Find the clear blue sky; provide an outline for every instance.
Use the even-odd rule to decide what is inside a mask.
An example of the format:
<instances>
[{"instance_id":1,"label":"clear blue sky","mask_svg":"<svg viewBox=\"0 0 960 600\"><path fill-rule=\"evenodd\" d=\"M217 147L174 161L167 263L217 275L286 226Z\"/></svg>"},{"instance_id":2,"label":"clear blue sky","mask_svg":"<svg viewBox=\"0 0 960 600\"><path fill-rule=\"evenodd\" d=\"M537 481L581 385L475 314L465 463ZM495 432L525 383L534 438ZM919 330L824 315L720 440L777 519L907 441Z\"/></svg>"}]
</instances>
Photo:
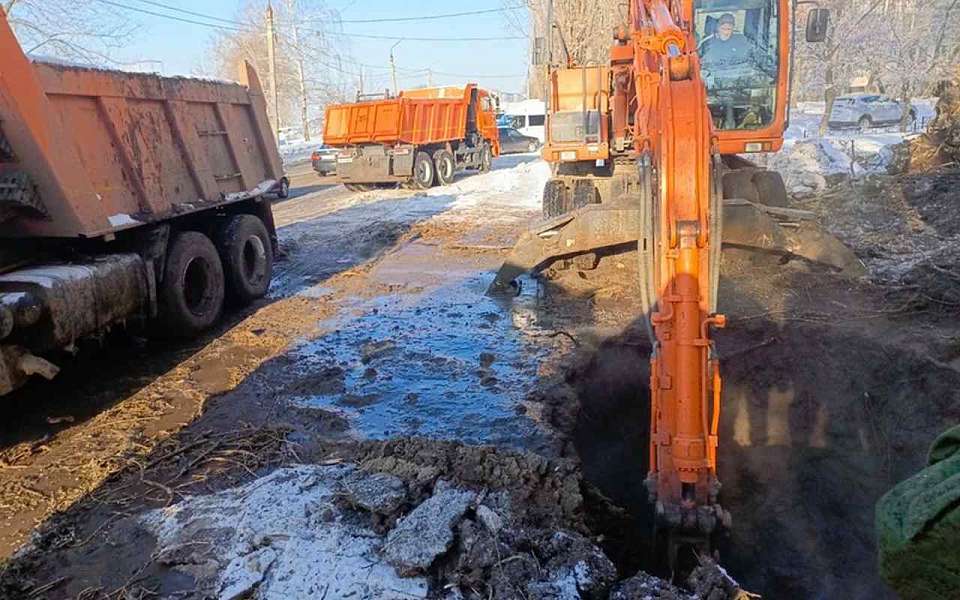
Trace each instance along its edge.
<instances>
[{"instance_id":1,"label":"clear blue sky","mask_svg":"<svg viewBox=\"0 0 960 600\"><path fill-rule=\"evenodd\" d=\"M503 91L522 91L527 67L527 42L523 40L448 43L405 40L395 50L401 88L427 84L427 74L403 73L404 69L432 69L437 72L456 75L434 75L433 83L439 85L478 81L482 86ZM204 59L215 31L209 28L129 11L130 17L140 24L133 43L113 55L119 60L129 62L153 60L162 62L164 74L210 74ZM522 35L501 12L437 20L385 23L343 24L343 32L400 37L509 37ZM342 20L411 17L498 8L504 5L498 0L478 0L468 3L433 0L408 1L384 0L328 0L326 5L340 11ZM357 62L383 68L366 68L366 89L382 89L389 86L388 55L394 41L373 39L349 38L349 54ZM229 19L237 18L245 0L162 0L162 4ZM116 0L120 3L195 20L200 19L131 0ZM358 71L357 65L344 65L345 70Z\"/></svg>"}]
</instances>

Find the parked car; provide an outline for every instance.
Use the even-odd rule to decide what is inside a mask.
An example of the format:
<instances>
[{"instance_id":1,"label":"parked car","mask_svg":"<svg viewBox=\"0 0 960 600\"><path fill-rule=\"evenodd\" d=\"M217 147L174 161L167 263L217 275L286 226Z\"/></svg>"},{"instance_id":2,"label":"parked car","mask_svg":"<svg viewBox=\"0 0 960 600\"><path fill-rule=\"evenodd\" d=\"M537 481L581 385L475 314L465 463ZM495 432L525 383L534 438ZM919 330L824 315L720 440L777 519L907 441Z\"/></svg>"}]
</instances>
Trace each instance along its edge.
<instances>
[{"instance_id":1,"label":"parked car","mask_svg":"<svg viewBox=\"0 0 960 600\"><path fill-rule=\"evenodd\" d=\"M339 151L324 145L312 153L311 158L312 167L320 176L325 177L336 173L337 169L337 158Z\"/></svg>"},{"instance_id":2,"label":"parked car","mask_svg":"<svg viewBox=\"0 0 960 600\"><path fill-rule=\"evenodd\" d=\"M540 148L540 142L538 138L525 135L513 128L500 127L499 132L502 154L516 153L535 152Z\"/></svg>"},{"instance_id":3,"label":"parked car","mask_svg":"<svg viewBox=\"0 0 960 600\"><path fill-rule=\"evenodd\" d=\"M830 129L857 128L863 130L873 127L892 126L900 123L904 114L904 110L909 110L909 117L912 122L916 119L916 110L912 107L907 107L901 102L882 95L862 93L839 96L835 99L829 120Z\"/></svg>"}]
</instances>

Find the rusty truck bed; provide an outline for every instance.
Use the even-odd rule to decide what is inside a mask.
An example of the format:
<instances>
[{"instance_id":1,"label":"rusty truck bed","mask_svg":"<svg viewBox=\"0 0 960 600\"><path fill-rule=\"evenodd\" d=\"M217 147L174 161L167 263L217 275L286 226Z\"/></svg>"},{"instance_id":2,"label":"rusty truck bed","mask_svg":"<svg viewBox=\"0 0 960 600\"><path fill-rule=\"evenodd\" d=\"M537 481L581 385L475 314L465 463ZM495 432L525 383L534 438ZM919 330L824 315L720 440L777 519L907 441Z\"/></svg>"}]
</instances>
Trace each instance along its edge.
<instances>
[{"instance_id":1,"label":"rusty truck bed","mask_svg":"<svg viewBox=\"0 0 960 600\"><path fill-rule=\"evenodd\" d=\"M240 75L241 84L89 69L30 61L22 52L5 19L0 19L0 176L0 237L95 237L262 194L282 177L282 167L268 120L261 85L249 64Z\"/></svg>"}]
</instances>

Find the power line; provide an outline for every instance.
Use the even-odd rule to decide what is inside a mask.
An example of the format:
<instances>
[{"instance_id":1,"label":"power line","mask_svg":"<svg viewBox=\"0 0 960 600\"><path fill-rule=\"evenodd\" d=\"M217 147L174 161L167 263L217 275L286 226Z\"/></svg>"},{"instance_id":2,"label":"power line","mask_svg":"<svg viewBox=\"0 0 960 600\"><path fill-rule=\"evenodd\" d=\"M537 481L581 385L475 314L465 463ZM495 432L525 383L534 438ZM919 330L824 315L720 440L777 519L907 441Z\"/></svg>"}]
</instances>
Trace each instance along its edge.
<instances>
[{"instance_id":1,"label":"power line","mask_svg":"<svg viewBox=\"0 0 960 600\"><path fill-rule=\"evenodd\" d=\"M505 12L522 9L522 6L513 6L494 9L478 10L444 14L428 15L413 17L379 18L375 19L346 19L340 21L343 23L376 23L399 22L430 20L442 19Z\"/></svg>"},{"instance_id":2,"label":"power line","mask_svg":"<svg viewBox=\"0 0 960 600\"><path fill-rule=\"evenodd\" d=\"M149 15L168 19L190 24L204 26L217 29L240 32L248 31L248 30L238 27L208 23L193 20L156 12L141 8L130 6L107 0L97 0L98 2L119 8Z\"/></svg>"},{"instance_id":3,"label":"power line","mask_svg":"<svg viewBox=\"0 0 960 600\"><path fill-rule=\"evenodd\" d=\"M351 32L315 31L317 33L321 33L325 35L396 41L414 41L437 42L469 42L492 41L526 40L528 38L517 36L489 37L458 37L454 38L432 37L382 36L384 35L363 34Z\"/></svg>"},{"instance_id":4,"label":"power line","mask_svg":"<svg viewBox=\"0 0 960 600\"><path fill-rule=\"evenodd\" d=\"M152 0L138 0L140 3L154 6L168 10L215 21L218 21L234 25L241 25L243 24L235 20L224 18L208 14L196 12L166 4Z\"/></svg>"},{"instance_id":5,"label":"power line","mask_svg":"<svg viewBox=\"0 0 960 600\"><path fill-rule=\"evenodd\" d=\"M242 23L181 9L176 10L202 18L214 18L229 23L235 23L243 27L208 23L161 13L108 0L96 0L102 3L119 8L180 22L233 32L257 33L257 31ZM400 38L381 36L367 36L363 34L337 34L333 32L318 31L317 33L341 35L346 35L354 37L372 37L376 39L386 39L412 41L469 41L507 39L524 39L522 38ZM517 78L526 77L526 74L520 75L468 75L433 71L435 74L452 77L479 78ZM344 70L345 69L318 61L322 65L346 75L358 76L358 73ZM388 67L361 63L354 61L345 61L357 66L376 69L388 69ZM410 75L426 73L429 69L404 69L399 70ZM167 9L168 6L151 0L138 0Z\"/></svg>"},{"instance_id":6,"label":"power line","mask_svg":"<svg viewBox=\"0 0 960 600\"><path fill-rule=\"evenodd\" d=\"M150 0L138 0L150 5L201 18L219 21L225 24L203 22L131 6L108 0L96 0L102 3L116 7L153 16L206 27L234 31L253 31L247 24L206 14L179 8ZM453 42L457 43L464 42L497 41L526 40L526 37L516 36L488 37L420 37L390 36L349 32L340 32L325 30L314 30L306 29L305 31L333 36L394 41ZM402 20L420 20L412 18ZM501 11L506 9L495 9Z\"/></svg>"},{"instance_id":7,"label":"power line","mask_svg":"<svg viewBox=\"0 0 960 600\"><path fill-rule=\"evenodd\" d=\"M526 7L518 5L493 9L478 10L439 14L405 17L358 19L341 19L340 23L364 24L434 20L506 12L522 9ZM197 17L234 24L239 24L235 21L212 15L189 10L152 0L137 0L142 3Z\"/></svg>"}]
</instances>

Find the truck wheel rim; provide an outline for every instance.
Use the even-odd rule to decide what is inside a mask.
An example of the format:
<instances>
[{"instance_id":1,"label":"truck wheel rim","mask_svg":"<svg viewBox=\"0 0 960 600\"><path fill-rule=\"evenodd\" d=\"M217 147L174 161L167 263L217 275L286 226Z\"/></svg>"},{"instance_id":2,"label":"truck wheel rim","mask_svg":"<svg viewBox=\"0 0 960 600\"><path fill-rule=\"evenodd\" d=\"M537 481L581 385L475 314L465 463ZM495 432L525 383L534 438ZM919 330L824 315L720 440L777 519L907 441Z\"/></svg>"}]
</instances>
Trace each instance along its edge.
<instances>
[{"instance_id":1,"label":"truck wheel rim","mask_svg":"<svg viewBox=\"0 0 960 600\"><path fill-rule=\"evenodd\" d=\"M442 177L444 181L448 181L452 180L453 174L453 170L451 162L446 158L442 160L441 159L439 167Z\"/></svg>"},{"instance_id":2,"label":"truck wheel rim","mask_svg":"<svg viewBox=\"0 0 960 600\"><path fill-rule=\"evenodd\" d=\"M430 165L425 161L420 163L418 170L418 179L420 183L424 185L428 184L432 174Z\"/></svg>"},{"instance_id":3,"label":"truck wheel rim","mask_svg":"<svg viewBox=\"0 0 960 600\"><path fill-rule=\"evenodd\" d=\"M209 275L209 265L203 257L195 257L188 263L184 272L183 287L184 301L189 311L200 318L206 314L209 301L210 280Z\"/></svg>"},{"instance_id":4,"label":"truck wheel rim","mask_svg":"<svg viewBox=\"0 0 960 600\"><path fill-rule=\"evenodd\" d=\"M265 274L266 252L263 242L258 236L251 236L244 244L242 251L242 266L245 279L253 285L258 285L262 280Z\"/></svg>"}]
</instances>

